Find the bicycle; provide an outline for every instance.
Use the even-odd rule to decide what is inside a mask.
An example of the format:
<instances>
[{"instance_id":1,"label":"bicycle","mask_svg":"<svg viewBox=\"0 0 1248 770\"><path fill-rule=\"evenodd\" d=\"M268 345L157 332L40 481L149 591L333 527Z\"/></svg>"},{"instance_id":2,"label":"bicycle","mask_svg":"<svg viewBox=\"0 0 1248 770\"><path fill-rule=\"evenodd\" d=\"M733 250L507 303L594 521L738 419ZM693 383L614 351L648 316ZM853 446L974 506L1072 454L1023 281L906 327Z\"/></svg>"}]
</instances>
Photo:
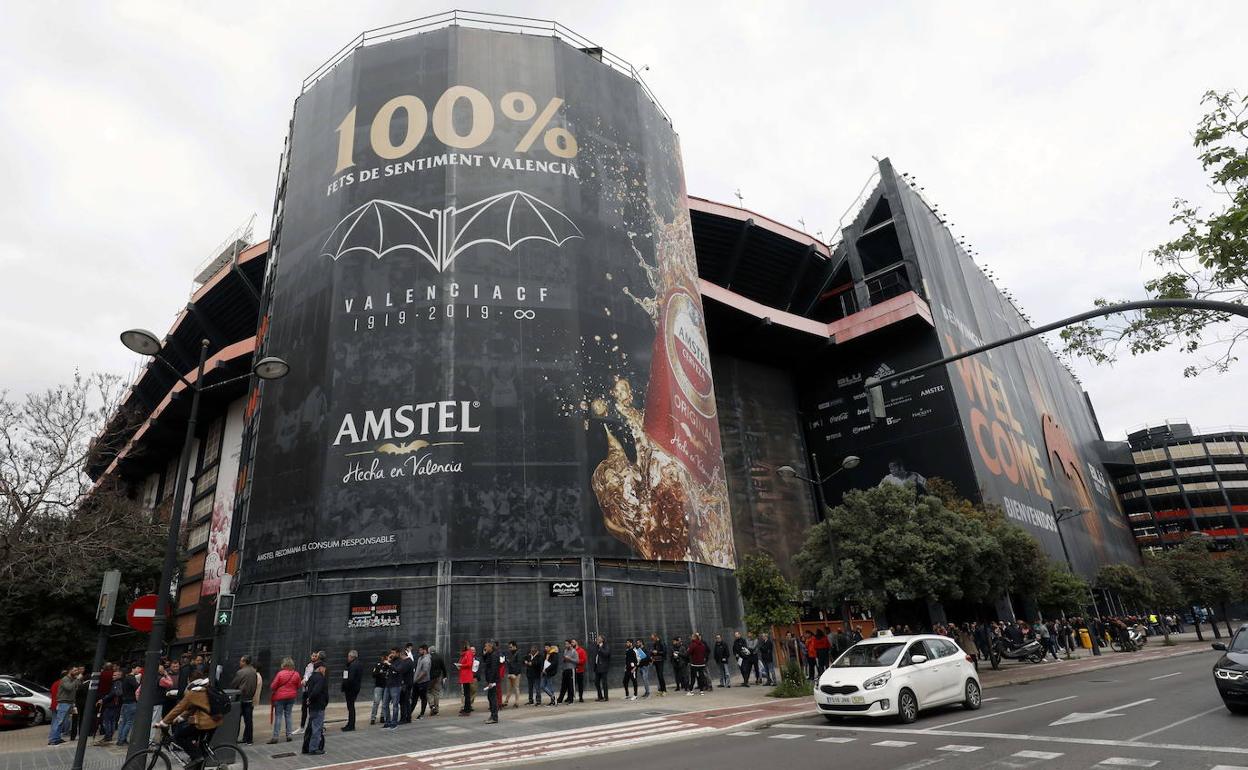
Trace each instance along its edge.
<instances>
[{"instance_id":1,"label":"bicycle","mask_svg":"<svg viewBox=\"0 0 1248 770\"><path fill-rule=\"evenodd\" d=\"M188 768L193 761L187 753L173 741L171 729L162 726L160 741L150 741L148 748L133 755L122 765L122 770L172 770L171 758L176 761L181 768ZM247 770L248 762L246 755L237 745L227 744L212 747L210 737L206 734L200 738L203 755L201 770Z\"/></svg>"}]
</instances>

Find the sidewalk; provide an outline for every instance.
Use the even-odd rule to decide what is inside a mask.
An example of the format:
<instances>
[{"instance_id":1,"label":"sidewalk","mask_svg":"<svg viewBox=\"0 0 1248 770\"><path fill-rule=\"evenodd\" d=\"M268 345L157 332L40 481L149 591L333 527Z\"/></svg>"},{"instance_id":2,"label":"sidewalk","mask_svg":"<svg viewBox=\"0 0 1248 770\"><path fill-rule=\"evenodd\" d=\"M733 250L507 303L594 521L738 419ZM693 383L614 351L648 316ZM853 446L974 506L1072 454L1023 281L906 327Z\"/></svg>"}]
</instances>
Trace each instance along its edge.
<instances>
[{"instance_id":1,"label":"sidewalk","mask_svg":"<svg viewBox=\"0 0 1248 770\"><path fill-rule=\"evenodd\" d=\"M1205 631L1205 641L1199 641L1193 631L1181 634L1171 634L1173 646L1166 647L1163 635L1149 637L1149 642L1142 650L1128 653L1118 653L1104 647L1100 656L1094 656L1090 650L1079 649L1070 660L1062 658L1055 662L1050 656L1045 662L1036 664L1013 661L1003 661L999 670L994 670L984 661L980 662L979 672L983 688L1025 683L1106 669L1164 658L1211 651L1212 634Z\"/></svg>"},{"instance_id":2,"label":"sidewalk","mask_svg":"<svg viewBox=\"0 0 1248 770\"><path fill-rule=\"evenodd\" d=\"M300 755L301 736L270 746L266 742L271 734L268 710L256 710L255 745L245 747L251 770L294 770L330 764L362 764L422 752L440 753L483 745L500 739L513 743L545 745L548 735L565 744L570 732L577 730L583 747L625 732L638 737L693 734L736 726L770 716L782 719L809 708L808 699L778 700L765 696L772 688L765 686L718 688L704 695L693 696L670 691L664 698L653 694L648 700L624 701L617 685L609 703L586 702L556 707L522 705L501 711L499 725L484 725L489 712L483 695L478 696L472 716L456 717L459 703L452 691L443 696L443 713L391 731L367 724L371 702L357 704L357 730L351 734L340 731L347 717L344 703L332 703L327 713L325 756ZM49 770L70 767L75 745L47 746L47 726L0 733L0 770ZM88 746L83 770L117 770L124 760L124 748Z\"/></svg>"}]
</instances>

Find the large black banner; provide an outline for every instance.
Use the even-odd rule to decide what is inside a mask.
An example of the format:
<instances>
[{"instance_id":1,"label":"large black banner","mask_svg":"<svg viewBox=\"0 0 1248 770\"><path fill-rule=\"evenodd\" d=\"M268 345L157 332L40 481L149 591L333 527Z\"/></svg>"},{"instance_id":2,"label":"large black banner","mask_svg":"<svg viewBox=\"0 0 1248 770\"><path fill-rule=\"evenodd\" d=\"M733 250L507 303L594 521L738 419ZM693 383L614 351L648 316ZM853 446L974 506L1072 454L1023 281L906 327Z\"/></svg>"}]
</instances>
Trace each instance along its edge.
<instances>
[{"instance_id":1,"label":"large black banner","mask_svg":"<svg viewBox=\"0 0 1248 770\"><path fill-rule=\"evenodd\" d=\"M561 40L454 27L358 49L300 96L295 108L266 350L291 361L292 374L264 391L243 554L252 580L322 570L447 558L598 554L733 565L732 541L708 353L677 139L671 126L635 81Z\"/></svg>"},{"instance_id":2,"label":"large black banner","mask_svg":"<svg viewBox=\"0 0 1248 770\"><path fill-rule=\"evenodd\" d=\"M1034 338L954 363L948 370L966 441L981 487L988 498L1004 506L1006 514L1038 536L1055 559L1063 556L1053 512L1063 506L1087 512L1062 524L1068 550L1077 570L1091 576L1101 563L1138 562L1139 552L1095 450L1099 434L1082 388L1039 338ZM1027 328L1027 322L977 267L912 190L893 178L928 295L942 351L947 354L1011 336Z\"/></svg>"},{"instance_id":3,"label":"large black banner","mask_svg":"<svg viewBox=\"0 0 1248 770\"><path fill-rule=\"evenodd\" d=\"M906 378L886 390L887 418L872 421L863 386L864 379L889 375L940 358L939 345L930 330L909 326L888 328L838 349L828 365L817 367L806 383L803 408L807 438L815 464L814 475L831 478L824 485L825 504L837 506L846 490L911 482L925 490L927 479L940 478L950 482L970 498L979 493L966 449L950 381L945 371L933 370ZM858 457L858 465L841 470L845 457Z\"/></svg>"}]
</instances>

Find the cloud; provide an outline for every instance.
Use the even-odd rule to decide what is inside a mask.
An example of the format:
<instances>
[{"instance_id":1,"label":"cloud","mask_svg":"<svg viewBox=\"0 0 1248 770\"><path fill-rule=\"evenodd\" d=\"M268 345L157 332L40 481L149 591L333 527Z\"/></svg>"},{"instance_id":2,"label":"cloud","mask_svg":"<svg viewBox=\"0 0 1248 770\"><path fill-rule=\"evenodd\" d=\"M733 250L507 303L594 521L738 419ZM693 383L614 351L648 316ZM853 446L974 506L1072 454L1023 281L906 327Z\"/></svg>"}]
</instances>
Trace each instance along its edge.
<instances>
[{"instance_id":1,"label":"cloud","mask_svg":"<svg viewBox=\"0 0 1248 770\"><path fill-rule=\"evenodd\" d=\"M1140 297L1147 249L1168 238L1169 201L1175 196L1210 198L1190 144L1203 90L1243 85L1242 55L1227 39L1237 3L1206 3L1198 14L1174 4L814 3L670 3L589 4L498 2L491 10L557 19L640 67L681 134L690 193L731 202L739 188L749 208L829 237L880 155L914 174L1038 323L1083 309L1097 296ZM0 208L0 360L7 362L0 387L26 391L64 379L75 365L129 372L135 360L116 342L116 330L135 324L165 330L189 292L193 269L226 234L254 212L267 222L281 143L302 78L361 30L405 19L415 13L410 3L126 3L100 6L18 5L6 10L7 45L0 53L0 132L5 205ZM1109 438L1142 423L1180 416L1208 426L1242 419L1228 408L1248 386L1248 366L1226 376L1184 380L1182 356L1161 352L1106 368L1077 366Z\"/></svg>"}]
</instances>

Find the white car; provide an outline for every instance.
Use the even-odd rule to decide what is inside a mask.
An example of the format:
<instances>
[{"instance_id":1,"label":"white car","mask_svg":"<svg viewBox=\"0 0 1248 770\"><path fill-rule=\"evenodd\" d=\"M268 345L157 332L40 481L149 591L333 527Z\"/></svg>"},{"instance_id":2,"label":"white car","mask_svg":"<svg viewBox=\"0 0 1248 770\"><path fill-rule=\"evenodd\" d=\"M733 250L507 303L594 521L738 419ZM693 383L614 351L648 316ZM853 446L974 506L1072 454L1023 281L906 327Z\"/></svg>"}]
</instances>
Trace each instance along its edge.
<instances>
[{"instance_id":1,"label":"white car","mask_svg":"<svg viewBox=\"0 0 1248 770\"><path fill-rule=\"evenodd\" d=\"M895 716L903 723L914 722L920 710L958 702L971 711L980 708L982 699L981 687L972 656L967 655L952 639L936 635L877 636L860 642L842 654L820 677L814 695L816 707L830 721L847 716Z\"/></svg>"},{"instance_id":2,"label":"white car","mask_svg":"<svg viewBox=\"0 0 1248 770\"><path fill-rule=\"evenodd\" d=\"M38 725L43 724L48 721L52 713L50 692L29 682L18 681L13 678L5 676L0 678L0 698L5 699L25 702L33 706L36 711L33 724Z\"/></svg>"}]
</instances>

